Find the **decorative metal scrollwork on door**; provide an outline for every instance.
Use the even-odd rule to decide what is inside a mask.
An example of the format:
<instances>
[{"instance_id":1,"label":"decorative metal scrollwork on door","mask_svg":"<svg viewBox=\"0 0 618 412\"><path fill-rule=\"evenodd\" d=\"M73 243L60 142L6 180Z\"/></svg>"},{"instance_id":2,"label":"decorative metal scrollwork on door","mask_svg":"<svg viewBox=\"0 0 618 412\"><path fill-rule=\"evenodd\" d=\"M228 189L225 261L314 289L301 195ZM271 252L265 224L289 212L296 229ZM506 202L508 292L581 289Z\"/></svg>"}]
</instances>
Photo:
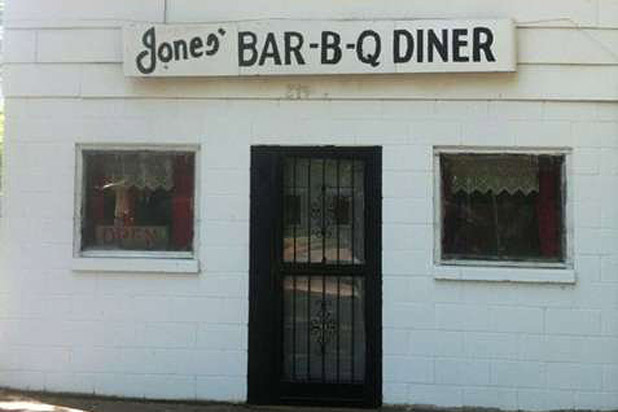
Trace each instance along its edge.
<instances>
[{"instance_id":1,"label":"decorative metal scrollwork on door","mask_svg":"<svg viewBox=\"0 0 618 412\"><path fill-rule=\"evenodd\" d=\"M325 159L291 158L285 161L283 206L284 216L283 262L300 263L355 264L364 262L364 162L348 159Z\"/></svg>"},{"instance_id":2,"label":"decorative metal scrollwork on door","mask_svg":"<svg viewBox=\"0 0 618 412\"><path fill-rule=\"evenodd\" d=\"M284 332L283 379L292 382L327 382L350 383L362 381L364 376L365 342L364 316L363 267L365 260L365 162L351 158L292 157L285 159L283 173L282 260L284 305L283 328Z\"/></svg>"},{"instance_id":3,"label":"decorative metal scrollwork on door","mask_svg":"<svg viewBox=\"0 0 618 412\"><path fill-rule=\"evenodd\" d=\"M316 302L317 310L312 317L310 323L310 332L314 339L318 345L316 348L319 353L324 353L326 345L332 341L336 337L337 331L337 323L333 314L332 310L330 310L326 301L321 299L320 301Z\"/></svg>"}]
</instances>

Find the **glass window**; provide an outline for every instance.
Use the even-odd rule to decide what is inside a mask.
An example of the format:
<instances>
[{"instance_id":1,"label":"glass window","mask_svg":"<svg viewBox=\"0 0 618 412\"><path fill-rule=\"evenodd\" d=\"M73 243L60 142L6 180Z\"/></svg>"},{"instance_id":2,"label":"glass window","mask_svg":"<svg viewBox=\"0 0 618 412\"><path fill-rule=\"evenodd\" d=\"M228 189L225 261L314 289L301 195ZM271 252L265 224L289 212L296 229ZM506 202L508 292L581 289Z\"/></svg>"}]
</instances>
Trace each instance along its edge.
<instances>
[{"instance_id":1,"label":"glass window","mask_svg":"<svg viewBox=\"0 0 618 412\"><path fill-rule=\"evenodd\" d=\"M363 161L348 159L291 157L284 161L284 203L283 258L286 263L361 264L365 261L364 242L364 218L365 214L364 193L365 165Z\"/></svg>"},{"instance_id":2,"label":"glass window","mask_svg":"<svg viewBox=\"0 0 618 412\"><path fill-rule=\"evenodd\" d=\"M565 258L564 235L565 231L563 155L442 153L439 158L441 175L441 218L442 222L441 255L443 261L459 260L529 261L563 262Z\"/></svg>"},{"instance_id":3,"label":"glass window","mask_svg":"<svg viewBox=\"0 0 618 412\"><path fill-rule=\"evenodd\" d=\"M168 251L193 251L195 154L191 152L123 151L83 150L83 169L84 173L81 233L81 250Z\"/></svg>"}]
</instances>

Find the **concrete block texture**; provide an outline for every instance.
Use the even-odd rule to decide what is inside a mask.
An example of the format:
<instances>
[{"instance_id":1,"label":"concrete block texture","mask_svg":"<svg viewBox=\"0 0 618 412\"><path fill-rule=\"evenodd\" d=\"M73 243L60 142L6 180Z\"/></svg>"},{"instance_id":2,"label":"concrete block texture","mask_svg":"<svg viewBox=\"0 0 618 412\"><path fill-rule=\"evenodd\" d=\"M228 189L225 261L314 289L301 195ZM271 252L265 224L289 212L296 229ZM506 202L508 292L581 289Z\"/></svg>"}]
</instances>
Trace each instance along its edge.
<instances>
[{"instance_id":1,"label":"concrete block texture","mask_svg":"<svg viewBox=\"0 0 618 412\"><path fill-rule=\"evenodd\" d=\"M616 409L618 394L618 219L614 206L618 198L618 82L617 70L618 6L615 0L569 0L558 2L486 0L308 3L265 0L218 3L181 0L15 0L7 2L4 78L7 117L0 238L0 386L123 396L244 402L247 389L249 286L250 145L378 145L383 147L383 396L386 404L424 404L534 410L579 408ZM519 64L516 73L330 76L249 78L133 79L123 75L121 26L136 22L183 24L255 19L495 18L512 17L517 26ZM78 145L163 147L186 144L200 149L196 197L199 274L73 271L75 228L79 223L77 151ZM468 267L468 281L460 268L440 264L436 249L440 234L437 150L447 147L473 151L483 149L529 152L558 150L568 155L565 167L567 252L567 275L552 282L545 267Z\"/></svg>"},{"instance_id":2,"label":"concrete block texture","mask_svg":"<svg viewBox=\"0 0 618 412\"><path fill-rule=\"evenodd\" d=\"M98 27L117 26L127 21L138 22L164 22L165 0L117 0L85 3L78 0L54 0L50 1L40 0L23 0L21 1L11 1L7 2L5 18L7 27L34 27L38 28L45 27L57 27L66 28L98 26Z\"/></svg>"},{"instance_id":3,"label":"concrete block texture","mask_svg":"<svg viewBox=\"0 0 618 412\"><path fill-rule=\"evenodd\" d=\"M10 98L7 105L13 116L10 139L3 236L10 231L13 242L3 249L1 303L2 380L6 385L34 389L89 391L113 395L243 401L246 389L248 293L249 146L269 140L261 116L272 116L282 107L293 120L319 112L314 123L337 121L342 130L355 130L357 119L380 119L382 129L391 127L383 112L399 110L394 102L356 101L350 108L344 101L330 101L326 112L315 102L248 101L244 102L154 99L77 99L68 97L49 98ZM593 206L614 199L601 182L611 182L611 169L595 166L595 157L605 150L599 144L612 136L605 103L521 103L493 101L486 103L412 101L402 105L422 108L426 121L394 115L391 137L381 144L385 150L383 284L384 393L386 403L429 403L444 406L466 405L537 409L586 405L604 408L615 395L614 347L617 343L615 282L611 274L617 254L606 240L614 238L614 225L595 224ZM567 170L566 183L585 196L573 217L576 284L554 285L435 280L434 276L434 148L449 142L465 142L464 130L488 133L483 126L469 126L495 117L508 130L515 121L518 137L536 131L539 143L555 142L560 133L573 145L573 125L583 134L582 115L568 121L568 113L588 111L594 143L572 147L573 168ZM199 234L198 256L202 272L198 275L157 275L126 273L79 273L71 270L75 179L75 144L85 142L117 145L148 142L153 118L171 119L179 115L187 131L180 141L167 133L156 134L151 144L196 144L200 146ZM508 134L495 135L491 147L517 148ZM292 124L271 122L269 136L285 136ZM509 268L509 280L521 270L522 278L534 276L535 271ZM246 119L242 126L231 127L221 117ZM417 165L406 165L407 153ZM14 160L19 154L26 155L22 163Z\"/></svg>"}]
</instances>

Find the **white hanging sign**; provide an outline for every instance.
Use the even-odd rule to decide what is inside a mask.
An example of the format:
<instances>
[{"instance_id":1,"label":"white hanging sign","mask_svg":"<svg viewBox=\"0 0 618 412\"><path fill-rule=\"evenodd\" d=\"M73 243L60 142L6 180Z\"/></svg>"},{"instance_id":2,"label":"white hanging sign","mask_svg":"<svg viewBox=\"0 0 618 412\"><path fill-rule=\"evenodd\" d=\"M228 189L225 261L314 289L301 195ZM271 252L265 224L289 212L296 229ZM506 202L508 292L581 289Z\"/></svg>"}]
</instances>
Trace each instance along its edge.
<instances>
[{"instance_id":1,"label":"white hanging sign","mask_svg":"<svg viewBox=\"0 0 618 412\"><path fill-rule=\"evenodd\" d=\"M320 21L303 21L273 20L197 25L132 25L124 27L124 71L127 76L151 77L164 76L232 76L397 73L460 72L508 72L516 70L515 29L510 19L495 20Z\"/></svg>"}]
</instances>

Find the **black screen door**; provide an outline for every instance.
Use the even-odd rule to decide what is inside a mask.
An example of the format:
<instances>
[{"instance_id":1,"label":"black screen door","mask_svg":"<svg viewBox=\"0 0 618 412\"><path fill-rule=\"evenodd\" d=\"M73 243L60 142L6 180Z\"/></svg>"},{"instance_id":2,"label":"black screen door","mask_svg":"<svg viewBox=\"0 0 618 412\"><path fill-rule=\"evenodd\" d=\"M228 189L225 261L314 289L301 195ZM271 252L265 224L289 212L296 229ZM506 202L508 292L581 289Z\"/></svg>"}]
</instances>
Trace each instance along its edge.
<instances>
[{"instance_id":1,"label":"black screen door","mask_svg":"<svg viewBox=\"0 0 618 412\"><path fill-rule=\"evenodd\" d=\"M346 404L374 407L381 403L381 152L378 147L346 148L322 147L254 147L252 151L251 180L251 247L249 345L249 402L261 404L272 403Z\"/></svg>"}]
</instances>

